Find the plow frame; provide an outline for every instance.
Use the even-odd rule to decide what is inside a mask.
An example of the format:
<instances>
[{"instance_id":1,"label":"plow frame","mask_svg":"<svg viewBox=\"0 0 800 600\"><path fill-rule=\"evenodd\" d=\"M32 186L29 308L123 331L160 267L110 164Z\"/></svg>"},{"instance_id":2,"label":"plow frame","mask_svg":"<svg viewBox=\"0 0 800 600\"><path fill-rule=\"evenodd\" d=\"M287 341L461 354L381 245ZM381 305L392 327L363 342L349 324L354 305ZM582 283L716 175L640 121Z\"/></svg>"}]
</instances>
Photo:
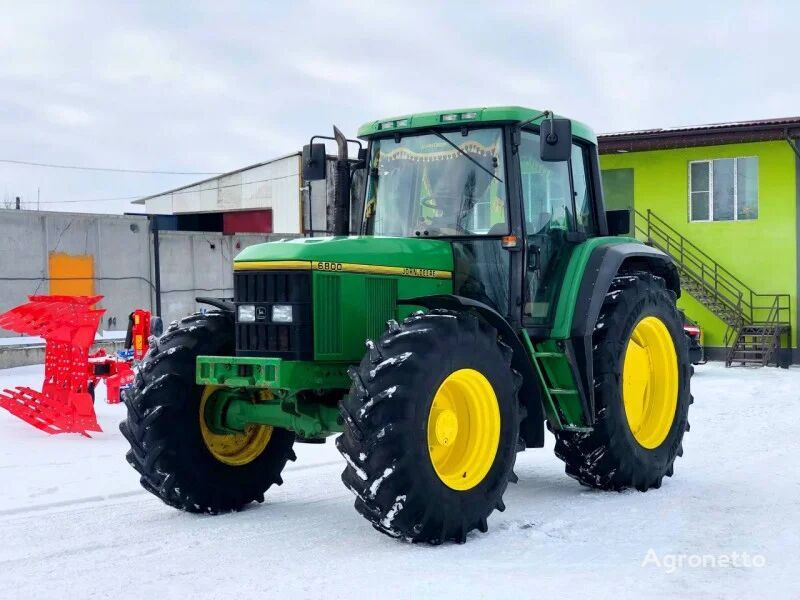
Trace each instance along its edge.
<instances>
[{"instance_id":1,"label":"plow frame","mask_svg":"<svg viewBox=\"0 0 800 600\"><path fill-rule=\"evenodd\" d=\"M106 354L105 349L89 354L101 319L106 310L95 307L104 296L79 296L35 295L29 297L29 302L0 315L0 327L26 335L40 337L45 340L44 380L41 392L25 386L0 391L0 406L29 424L49 434L64 433L77 433L89 437L89 432L101 432L94 409L93 389L101 379L106 380L109 403L118 403L120 399L120 388L132 382L134 374L129 360Z\"/></svg>"}]
</instances>

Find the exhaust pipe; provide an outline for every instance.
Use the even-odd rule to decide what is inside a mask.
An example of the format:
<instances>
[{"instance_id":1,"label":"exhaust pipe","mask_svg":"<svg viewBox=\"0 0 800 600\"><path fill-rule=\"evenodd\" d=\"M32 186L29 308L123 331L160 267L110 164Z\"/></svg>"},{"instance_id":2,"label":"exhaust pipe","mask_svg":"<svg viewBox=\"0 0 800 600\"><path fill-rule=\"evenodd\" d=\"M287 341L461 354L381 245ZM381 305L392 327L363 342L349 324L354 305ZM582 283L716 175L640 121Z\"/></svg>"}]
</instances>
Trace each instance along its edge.
<instances>
[{"instance_id":1,"label":"exhaust pipe","mask_svg":"<svg viewBox=\"0 0 800 600\"><path fill-rule=\"evenodd\" d=\"M349 236L350 224L350 162L348 156L348 149L346 136L334 125L334 138L338 147L338 154L336 163L334 184L335 188L333 212L333 232L335 236Z\"/></svg>"}]
</instances>

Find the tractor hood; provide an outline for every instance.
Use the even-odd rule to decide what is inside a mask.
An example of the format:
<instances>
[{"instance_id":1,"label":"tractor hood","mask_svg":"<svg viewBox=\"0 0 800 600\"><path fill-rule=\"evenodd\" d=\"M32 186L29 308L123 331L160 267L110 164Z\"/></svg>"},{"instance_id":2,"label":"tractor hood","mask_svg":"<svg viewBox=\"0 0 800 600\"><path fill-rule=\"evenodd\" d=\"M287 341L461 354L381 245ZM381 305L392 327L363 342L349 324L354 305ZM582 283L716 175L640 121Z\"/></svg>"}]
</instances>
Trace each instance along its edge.
<instances>
[{"instance_id":1,"label":"tractor hood","mask_svg":"<svg viewBox=\"0 0 800 600\"><path fill-rule=\"evenodd\" d=\"M453 257L451 243L442 240L363 236L346 237L302 238L264 243L251 246L245 249L235 257L235 269L257 268L255 263L294 261L309 261L311 268L325 270L341 270L342 266L350 267L369 266L415 269L449 272L453 271Z\"/></svg>"}]
</instances>

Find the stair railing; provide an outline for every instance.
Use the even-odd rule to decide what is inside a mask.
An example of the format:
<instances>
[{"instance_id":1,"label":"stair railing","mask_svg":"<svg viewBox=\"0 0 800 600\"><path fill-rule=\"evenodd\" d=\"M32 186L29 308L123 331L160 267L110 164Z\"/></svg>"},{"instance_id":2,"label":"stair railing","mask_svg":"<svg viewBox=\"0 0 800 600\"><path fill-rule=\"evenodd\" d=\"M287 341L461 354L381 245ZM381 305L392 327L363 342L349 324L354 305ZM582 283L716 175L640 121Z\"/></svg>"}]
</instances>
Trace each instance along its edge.
<instances>
[{"instance_id":1,"label":"stair railing","mask_svg":"<svg viewBox=\"0 0 800 600\"><path fill-rule=\"evenodd\" d=\"M780 338L782 334L781 324L779 319L780 313L778 298L776 298L767 320L762 330L766 336L771 334L770 342L763 355L761 363L765 366L769 363L772 356L776 352L780 345ZM779 358L776 355L776 364Z\"/></svg>"},{"instance_id":2,"label":"stair railing","mask_svg":"<svg viewBox=\"0 0 800 600\"><path fill-rule=\"evenodd\" d=\"M674 259L683 275L700 288L697 292L700 297L728 326L726 334L726 346L735 336L735 331L745 324L776 322L788 325L791 321L790 294L761 294L756 292L665 221L648 209L645 213L634 210L635 216L634 223L635 231L649 243L667 253Z\"/></svg>"}]
</instances>

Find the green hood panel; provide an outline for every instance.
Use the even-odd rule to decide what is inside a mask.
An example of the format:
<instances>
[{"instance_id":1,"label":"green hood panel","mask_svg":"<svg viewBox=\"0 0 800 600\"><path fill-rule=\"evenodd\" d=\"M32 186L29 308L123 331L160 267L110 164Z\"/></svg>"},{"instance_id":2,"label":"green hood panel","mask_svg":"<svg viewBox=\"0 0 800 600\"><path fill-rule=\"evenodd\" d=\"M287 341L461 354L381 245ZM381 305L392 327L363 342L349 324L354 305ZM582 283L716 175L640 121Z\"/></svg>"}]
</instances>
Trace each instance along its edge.
<instances>
[{"instance_id":1,"label":"green hood panel","mask_svg":"<svg viewBox=\"0 0 800 600\"><path fill-rule=\"evenodd\" d=\"M448 271L453 271L453 257L451 244L443 240L363 236L346 237L302 238L264 243L251 246L245 249L235 257L235 262L282 261L292 260L311 261L330 261L382 266L420 268Z\"/></svg>"}]
</instances>

